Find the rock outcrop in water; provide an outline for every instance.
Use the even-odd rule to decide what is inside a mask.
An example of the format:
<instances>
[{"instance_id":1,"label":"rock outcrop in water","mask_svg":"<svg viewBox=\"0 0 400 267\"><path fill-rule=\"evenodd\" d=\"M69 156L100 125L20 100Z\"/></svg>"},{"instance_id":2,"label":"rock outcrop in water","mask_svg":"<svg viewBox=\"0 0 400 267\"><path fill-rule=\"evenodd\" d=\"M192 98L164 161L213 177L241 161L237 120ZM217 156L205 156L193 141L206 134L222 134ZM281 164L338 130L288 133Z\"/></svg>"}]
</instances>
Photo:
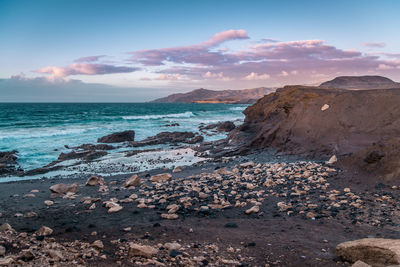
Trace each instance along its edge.
<instances>
[{"instance_id":1,"label":"rock outcrop in water","mask_svg":"<svg viewBox=\"0 0 400 267\"><path fill-rule=\"evenodd\" d=\"M118 143L128 141L134 141L135 133L133 130L130 130L126 131L113 133L109 135L102 137L97 140L97 142L102 143Z\"/></svg>"},{"instance_id":2,"label":"rock outcrop in water","mask_svg":"<svg viewBox=\"0 0 400 267\"><path fill-rule=\"evenodd\" d=\"M247 104L254 103L260 98L269 93L274 91L276 89L270 88L261 87L261 88L248 89L240 90L220 90L222 91L210 90L201 88L187 93L183 93L173 94L163 98L157 99L151 102L160 103L227 103L240 104L238 103Z\"/></svg>"},{"instance_id":3,"label":"rock outcrop in water","mask_svg":"<svg viewBox=\"0 0 400 267\"><path fill-rule=\"evenodd\" d=\"M19 165L17 161L17 156L15 155L19 152L15 151L0 152L0 175L6 174L9 175L18 174L23 172L22 168Z\"/></svg>"},{"instance_id":4,"label":"rock outcrop in water","mask_svg":"<svg viewBox=\"0 0 400 267\"><path fill-rule=\"evenodd\" d=\"M191 132L162 132L154 136L150 137L149 137L141 141L130 143L134 147L139 147L152 145L167 144L173 144L182 143L193 144L197 143L202 142L204 138L201 136Z\"/></svg>"},{"instance_id":5,"label":"rock outcrop in water","mask_svg":"<svg viewBox=\"0 0 400 267\"><path fill-rule=\"evenodd\" d=\"M400 177L400 163L397 158L400 153L400 89L384 90L365 90L357 91L299 86L287 86L264 97L243 112L246 116L244 124L233 131L229 137L229 142L240 146L242 152L255 149L272 148L285 153L324 159L328 159L333 155L337 155L338 163L354 168L358 167L386 180L392 180Z\"/></svg>"}]
</instances>

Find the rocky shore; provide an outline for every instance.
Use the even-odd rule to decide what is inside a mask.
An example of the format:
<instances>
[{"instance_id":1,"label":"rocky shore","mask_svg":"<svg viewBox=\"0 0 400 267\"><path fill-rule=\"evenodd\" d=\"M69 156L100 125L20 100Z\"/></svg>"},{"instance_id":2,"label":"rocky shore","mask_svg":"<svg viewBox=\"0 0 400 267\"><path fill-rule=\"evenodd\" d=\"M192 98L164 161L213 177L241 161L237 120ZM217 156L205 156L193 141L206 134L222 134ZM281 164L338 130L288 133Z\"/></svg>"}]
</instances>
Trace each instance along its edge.
<instances>
[{"instance_id":1,"label":"rocky shore","mask_svg":"<svg viewBox=\"0 0 400 267\"><path fill-rule=\"evenodd\" d=\"M61 154L57 161L45 167L42 171L58 168L60 163L78 159L82 162L88 162L85 175L79 174L74 177L32 180L4 183L0 187L0 266L14 265L101 266L384 266L400 265L400 206L399 165L400 98L399 89L358 91L298 86L288 86L264 97L244 111L246 118L244 124L239 126L229 122L200 126L199 130L202 134L229 133L226 139L213 142L204 142L200 134L188 132L164 132L137 142L133 131L112 134L99 139L99 143L73 147L70 153ZM128 159L144 152L150 154L163 153L160 149L148 147L167 143L180 150L171 159L161 154L157 160L166 163L161 168L133 169L127 174L102 176L89 168L115 148L127 149L121 153ZM18 171L15 152L1 154L3 170ZM186 165L178 165L176 160L195 155L202 159ZM117 163L103 166L114 172L126 167L119 158ZM131 149L144 146L142 151Z\"/></svg>"}]
</instances>

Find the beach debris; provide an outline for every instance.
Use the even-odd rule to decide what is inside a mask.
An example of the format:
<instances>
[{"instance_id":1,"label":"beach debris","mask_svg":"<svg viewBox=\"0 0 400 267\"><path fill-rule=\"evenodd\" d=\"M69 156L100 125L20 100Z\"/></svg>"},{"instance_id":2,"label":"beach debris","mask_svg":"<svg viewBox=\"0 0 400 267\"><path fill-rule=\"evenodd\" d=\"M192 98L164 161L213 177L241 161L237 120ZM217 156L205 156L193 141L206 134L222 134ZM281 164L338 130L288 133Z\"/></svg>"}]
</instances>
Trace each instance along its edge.
<instances>
[{"instance_id":1,"label":"beach debris","mask_svg":"<svg viewBox=\"0 0 400 267\"><path fill-rule=\"evenodd\" d=\"M76 193L78 190L78 183L74 183L72 184L57 184L50 187L50 190L51 192L63 195L65 195L68 193Z\"/></svg>"},{"instance_id":2,"label":"beach debris","mask_svg":"<svg viewBox=\"0 0 400 267\"><path fill-rule=\"evenodd\" d=\"M104 185L105 183L104 179L102 177L98 176L91 176L87 181L85 185L88 186Z\"/></svg>"},{"instance_id":3,"label":"beach debris","mask_svg":"<svg viewBox=\"0 0 400 267\"><path fill-rule=\"evenodd\" d=\"M352 263L360 260L368 264L375 266L400 265L400 239L369 238L362 239L340 243L336 248L336 253L342 260L347 261Z\"/></svg>"},{"instance_id":4,"label":"beach debris","mask_svg":"<svg viewBox=\"0 0 400 267\"><path fill-rule=\"evenodd\" d=\"M136 187L140 185L141 183L141 181L138 175L132 175L131 177L124 182L123 187L129 187L133 186Z\"/></svg>"}]
</instances>

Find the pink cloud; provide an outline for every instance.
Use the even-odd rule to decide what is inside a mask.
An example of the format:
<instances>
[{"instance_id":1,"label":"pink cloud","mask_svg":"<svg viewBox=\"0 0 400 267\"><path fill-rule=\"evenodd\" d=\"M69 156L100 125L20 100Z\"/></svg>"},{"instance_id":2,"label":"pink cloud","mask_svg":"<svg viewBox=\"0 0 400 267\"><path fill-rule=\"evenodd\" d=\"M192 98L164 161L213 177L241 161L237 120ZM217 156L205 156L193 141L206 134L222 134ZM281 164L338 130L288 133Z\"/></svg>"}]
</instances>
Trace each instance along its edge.
<instances>
[{"instance_id":1,"label":"pink cloud","mask_svg":"<svg viewBox=\"0 0 400 267\"><path fill-rule=\"evenodd\" d=\"M366 42L368 43L363 43L364 46L372 48L383 48L387 45L383 42Z\"/></svg>"},{"instance_id":2,"label":"pink cloud","mask_svg":"<svg viewBox=\"0 0 400 267\"><path fill-rule=\"evenodd\" d=\"M216 52L209 51L210 49L230 40L249 39L245 30L229 30L218 33L208 40L199 44L184 46L159 49L150 49L131 52L133 56L131 60L135 63L139 63L148 66L157 66L164 65L164 62L171 62L183 64L186 63L206 65L220 64L224 63L226 64L235 60L228 55L225 55L223 50Z\"/></svg>"},{"instance_id":3,"label":"pink cloud","mask_svg":"<svg viewBox=\"0 0 400 267\"><path fill-rule=\"evenodd\" d=\"M133 72L140 69L139 68L133 67L117 66L102 64L75 63L67 66L68 67L47 66L37 70L34 72L41 73L49 74L55 78L61 78L73 75L100 75L118 73L126 73Z\"/></svg>"},{"instance_id":4,"label":"pink cloud","mask_svg":"<svg viewBox=\"0 0 400 267\"><path fill-rule=\"evenodd\" d=\"M96 56L92 56L82 57L75 60L73 61L76 62L80 63L85 62L95 62L99 60L101 58L105 57L105 55L98 55Z\"/></svg>"},{"instance_id":5,"label":"pink cloud","mask_svg":"<svg viewBox=\"0 0 400 267\"><path fill-rule=\"evenodd\" d=\"M268 74L260 74L253 72L252 72L243 79L248 80L266 80L270 78L270 75Z\"/></svg>"}]
</instances>

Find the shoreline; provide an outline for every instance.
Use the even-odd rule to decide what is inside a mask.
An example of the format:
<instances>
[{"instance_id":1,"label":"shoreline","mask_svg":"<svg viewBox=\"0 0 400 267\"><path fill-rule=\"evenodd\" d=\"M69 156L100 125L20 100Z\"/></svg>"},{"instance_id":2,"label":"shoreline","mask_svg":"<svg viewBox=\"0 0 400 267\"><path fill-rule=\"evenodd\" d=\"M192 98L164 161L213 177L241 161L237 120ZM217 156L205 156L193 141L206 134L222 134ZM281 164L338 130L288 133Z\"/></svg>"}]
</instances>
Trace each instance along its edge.
<instances>
[{"instance_id":1,"label":"shoreline","mask_svg":"<svg viewBox=\"0 0 400 267\"><path fill-rule=\"evenodd\" d=\"M3 183L0 189L0 224L8 222L18 233L25 232L31 237L43 225L51 228L54 232L43 240L34 242L49 242L50 238L64 247L66 242L91 243L100 239L105 247L88 258L76 256L81 259L82 264L95 264L99 266L114 264L129 265L133 263L139 266L146 264L170 266L207 263L231 266L238 266L242 264L252 266L302 266L348 266L344 263L336 261L335 246L341 242L370 236L400 238L400 233L395 226L384 224L380 227L369 224L377 218L377 214L361 219L356 224L351 218L351 208L337 209L337 214L333 217L331 211L325 214L324 208L314 207L310 209L317 217L309 218L307 210L303 215L294 207L284 211L276 204L292 198L281 196L282 192L294 188L275 184L271 189L252 177L247 183L252 183L259 189L267 192L257 204L260 211L248 214L244 212L253 206L251 198L242 199L249 204L242 207L234 207L234 201L230 200L232 207L220 209L197 210L185 209L177 212L179 218L175 220L162 219L161 214L165 213L165 204L156 204L154 208L137 208L138 202L124 202L131 194L137 194L140 199L143 193L151 192L147 197L154 197L158 195L149 179L154 175L161 173L170 173L172 178L168 183L176 183L174 187L198 181L197 176L217 177L219 172L223 175L224 166L229 172L237 168L242 172L254 175L256 166L269 160L285 166L289 164L307 164L299 157L278 156L274 157L272 152L262 152L243 156L236 156L224 163L220 160L203 162L192 166L183 167L181 172L174 173L171 169L159 169L138 173L143 182L141 186L130 189L123 188L123 183L131 174L104 177L106 185L110 191L98 192L99 186L85 186L86 177L77 177L69 180L61 179L34 180ZM329 184L329 190L311 189L303 197L295 196L301 204L307 197L311 201L318 199L321 193L326 195L333 190L338 190L339 199L346 196L343 184L345 172L335 172L325 178ZM353 194L359 195L363 202L361 210L367 211L371 209L368 199L378 193L396 191L388 186L368 192L360 185L347 183L345 187L350 187ZM71 199L59 197L51 198L50 186L60 183L79 183L77 195ZM128 256L130 243L150 246L158 249L156 255L150 259L137 256ZM103 202L114 198L118 200L123 209L117 213L108 214ZM213 182L207 186L211 192L225 192L228 201L230 189L212 188ZM173 253L165 247L166 243L177 242L181 247ZM228 184L228 188L235 187L238 194L253 191L245 187ZM81 200L88 196L101 199L90 204L84 204ZM33 261L44 260L48 263L55 260L49 256L37 256ZM194 206L215 203L212 199L206 198ZM240 167L240 163L254 162L253 167ZM46 208L44 200L52 200L55 204ZM11 255L17 255L22 251L17 248L12 250ZM387 208L374 206L376 213ZM32 217L25 217L30 211L37 214ZM284 175L282 179L289 183L293 182ZM55 261L60 265L69 265L64 261ZM96 208L92 210L87 208L94 203ZM39 251L34 251L35 255L44 255ZM274 175L280 175L282 171L276 171ZM393 223L398 219L390 217ZM169 195L174 192L164 191ZM394 201L398 198L393 194ZM385 201L381 203L390 205ZM288 212L293 210L294 214Z\"/></svg>"}]
</instances>

